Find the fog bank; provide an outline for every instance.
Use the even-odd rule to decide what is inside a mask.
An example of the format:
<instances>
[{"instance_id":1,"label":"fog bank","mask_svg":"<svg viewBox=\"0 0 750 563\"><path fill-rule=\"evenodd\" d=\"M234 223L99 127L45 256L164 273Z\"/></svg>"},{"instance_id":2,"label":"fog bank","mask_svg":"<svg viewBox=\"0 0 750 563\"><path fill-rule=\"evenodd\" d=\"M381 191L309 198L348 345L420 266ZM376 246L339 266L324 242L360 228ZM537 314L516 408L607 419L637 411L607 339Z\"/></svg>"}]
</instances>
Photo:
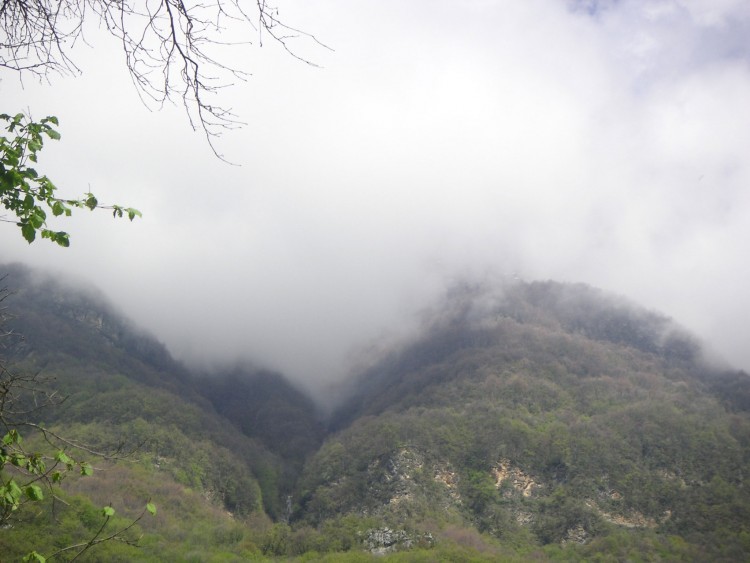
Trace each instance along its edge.
<instances>
[{"instance_id":1,"label":"fog bank","mask_svg":"<svg viewBox=\"0 0 750 563\"><path fill-rule=\"evenodd\" d=\"M198 365L247 360L282 371L307 384L341 377L357 348L413 326L416 312L434 301L458 278L491 276L585 282L623 295L675 318L737 367L749 370L750 265L745 247L750 235L750 3L735 1L590 1L348 2L321 0L313 2L283 2L282 11L296 27L312 31L336 51L310 50L322 70L300 64L274 45L239 49L234 56L248 60L253 76L222 95L248 125L221 137L220 148L237 167L216 160L200 134L192 132L179 106L152 113L141 104L124 70L117 44L97 40L78 49L83 76L22 85L5 71L0 85L6 113L29 107L35 116L58 115L63 141L46 146L39 166L70 197L91 190L103 201L133 205L145 214L133 224L79 211L65 227L73 237L71 249L54 248L44 240L27 246L13 225L2 225L0 258L71 273L91 281L139 323L155 333L179 359Z\"/></svg>"}]
</instances>

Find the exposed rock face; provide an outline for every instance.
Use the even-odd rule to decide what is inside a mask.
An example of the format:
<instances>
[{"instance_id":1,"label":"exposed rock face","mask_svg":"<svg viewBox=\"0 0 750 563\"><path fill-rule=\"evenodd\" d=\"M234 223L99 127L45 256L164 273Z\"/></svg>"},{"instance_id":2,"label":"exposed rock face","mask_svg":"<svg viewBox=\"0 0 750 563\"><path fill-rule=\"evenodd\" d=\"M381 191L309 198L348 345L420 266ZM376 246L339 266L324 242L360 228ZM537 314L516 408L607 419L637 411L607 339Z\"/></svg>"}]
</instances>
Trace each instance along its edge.
<instances>
[{"instance_id":1,"label":"exposed rock face","mask_svg":"<svg viewBox=\"0 0 750 563\"><path fill-rule=\"evenodd\" d=\"M603 509L594 500L586 500L585 505L599 515L603 520L616 525L628 528L647 528L652 529L656 528L671 518L671 511L667 510L658 518L648 517L640 512L633 510L617 513ZM619 501L623 497L616 490L609 495L612 500Z\"/></svg>"},{"instance_id":2,"label":"exposed rock face","mask_svg":"<svg viewBox=\"0 0 750 563\"><path fill-rule=\"evenodd\" d=\"M693 357L688 340L675 339L671 321L585 288L540 282L496 291L466 286L433 313L426 313L421 334L373 362L359 377L353 397L336 420L337 442L346 445L338 466L332 444L317 458L326 471L310 474L311 508L341 508L348 513L387 517L383 522L395 527L437 519L465 524L509 542L532 538L542 544L590 544L594 538L615 534L626 542L655 531L671 534L689 530L701 545L714 542L724 527L746 532L748 496L742 481L746 471L749 425L742 402L727 399L736 380L738 393L750 397L750 378L728 379L720 397L712 391L722 375ZM339 481L327 478L329 467L344 474ZM716 518L714 504L722 504L723 518ZM359 443L368 447L359 456ZM737 411L725 411L725 402ZM747 549L736 544L737 554Z\"/></svg>"},{"instance_id":3,"label":"exposed rock face","mask_svg":"<svg viewBox=\"0 0 750 563\"><path fill-rule=\"evenodd\" d=\"M523 511L517 511L514 515L515 519L518 524L522 526L526 526L532 524L534 520L534 516L531 512Z\"/></svg>"},{"instance_id":4,"label":"exposed rock face","mask_svg":"<svg viewBox=\"0 0 750 563\"><path fill-rule=\"evenodd\" d=\"M449 496L451 500L457 503L461 503L461 497L458 488L459 477L457 473L448 466L438 467L435 470L434 479L435 481L444 485L448 491Z\"/></svg>"},{"instance_id":5,"label":"exposed rock face","mask_svg":"<svg viewBox=\"0 0 750 563\"><path fill-rule=\"evenodd\" d=\"M422 534L411 534L405 530L394 530L387 527L368 530L365 538L363 542L367 550L376 555L382 555L403 549L408 549L415 546L417 543L430 546L434 544L434 539L431 533L427 532Z\"/></svg>"},{"instance_id":6,"label":"exposed rock face","mask_svg":"<svg viewBox=\"0 0 750 563\"><path fill-rule=\"evenodd\" d=\"M394 506L412 500L415 487L414 474L422 469L424 465L424 460L420 454L408 448L401 448L385 458L375 460L368 466L368 480L371 484L370 492L380 492L386 505Z\"/></svg>"},{"instance_id":7,"label":"exposed rock face","mask_svg":"<svg viewBox=\"0 0 750 563\"><path fill-rule=\"evenodd\" d=\"M587 530L580 524L576 526L567 530L566 537L562 540L561 544L572 543L585 544L589 539L589 534Z\"/></svg>"},{"instance_id":8,"label":"exposed rock face","mask_svg":"<svg viewBox=\"0 0 750 563\"><path fill-rule=\"evenodd\" d=\"M359 507L356 511L368 515L377 514L384 511L401 510L411 511L416 506L427 502L425 495L428 488L431 501L435 499L435 493L442 501L442 506L446 509L462 504L459 489L459 475L448 463L428 460L423 452L411 447L402 447L386 455L372 460L367 467L367 481L368 493L373 500L377 499L380 504ZM438 485L437 489L428 486L429 480Z\"/></svg>"},{"instance_id":9,"label":"exposed rock face","mask_svg":"<svg viewBox=\"0 0 750 563\"><path fill-rule=\"evenodd\" d=\"M631 511L627 514L616 514L608 512L599 507L594 501L586 501L585 505L595 511L601 518L610 523L629 528L656 528L658 524L655 519L649 518L637 511Z\"/></svg>"},{"instance_id":10,"label":"exposed rock face","mask_svg":"<svg viewBox=\"0 0 750 563\"><path fill-rule=\"evenodd\" d=\"M95 329L101 331L104 326L104 316L98 311L90 309L78 309L72 311L72 315L77 321L88 324Z\"/></svg>"},{"instance_id":11,"label":"exposed rock face","mask_svg":"<svg viewBox=\"0 0 750 563\"><path fill-rule=\"evenodd\" d=\"M520 492L524 498L532 496L533 492L541 486L534 478L524 472L519 468L512 465L510 460L502 458L492 470L497 489L500 489L506 481L510 483L511 488L504 493L505 497L511 496L516 492Z\"/></svg>"}]
</instances>

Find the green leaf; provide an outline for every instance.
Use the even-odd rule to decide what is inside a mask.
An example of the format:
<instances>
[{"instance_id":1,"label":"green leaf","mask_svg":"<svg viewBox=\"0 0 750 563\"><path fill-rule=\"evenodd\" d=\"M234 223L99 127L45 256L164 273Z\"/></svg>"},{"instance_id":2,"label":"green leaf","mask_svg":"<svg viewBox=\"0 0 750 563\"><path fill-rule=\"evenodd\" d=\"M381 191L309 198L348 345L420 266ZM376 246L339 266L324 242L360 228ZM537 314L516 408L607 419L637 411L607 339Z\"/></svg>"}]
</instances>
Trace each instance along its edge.
<instances>
[{"instance_id":1,"label":"green leaf","mask_svg":"<svg viewBox=\"0 0 750 563\"><path fill-rule=\"evenodd\" d=\"M65 464L68 469L69 470L73 468L74 462L65 452L61 450L57 453L55 457L55 461Z\"/></svg>"},{"instance_id":2,"label":"green leaf","mask_svg":"<svg viewBox=\"0 0 750 563\"><path fill-rule=\"evenodd\" d=\"M110 506L107 506L103 507L102 512L103 516L107 517L111 517L115 515L115 510Z\"/></svg>"},{"instance_id":3,"label":"green leaf","mask_svg":"<svg viewBox=\"0 0 750 563\"><path fill-rule=\"evenodd\" d=\"M30 485L25 488L25 493L28 498L33 501L39 501L43 500L44 496L41 487L34 485Z\"/></svg>"},{"instance_id":4,"label":"green leaf","mask_svg":"<svg viewBox=\"0 0 750 563\"><path fill-rule=\"evenodd\" d=\"M36 231L33 226L29 223L21 224L21 228L22 234L25 240L30 244L35 240L36 235Z\"/></svg>"},{"instance_id":5,"label":"green leaf","mask_svg":"<svg viewBox=\"0 0 750 563\"><path fill-rule=\"evenodd\" d=\"M80 474L84 476L90 476L93 474L93 470L92 466L88 463L84 462L80 464Z\"/></svg>"},{"instance_id":6,"label":"green leaf","mask_svg":"<svg viewBox=\"0 0 750 563\"><path fill-rule=\"evenodd\" d=\"M29 217L29 221L34 229L40 229L44 224L46 219L46 215L43 210L37 207L37 208L33 210L31 215Z\"/></svg>"},{"instance_id":7,"label":"green leaf","mask_svg":"<svg viewBox=\"0 0 750 563\"><path fill-rule=\"evenodd\" d=\"M58 232L54 234L53 240L59 245L66 248L70 246L70 242L68 233L62 232Z\"/></svg>"},{"instance_id":8,"label":"green leaf","mask_svg":"<svg viewBox=\"0 0 750 563\"><path fill-rule=\"evenodd\" d=\"M52 211L54 216L59 216L65 213L65 206L58 200L53 203L52 207Z\"/></svg>"},{"instance_id":9,"label":"green leaf","mask_svg":"<svg viewBox=\"0 0 750 563\"><path fill-rule=\"evenodd\" d=\"M17 467L21 467L25 465L27 460L26 456L20 453L15 453L11 455L10 460L11 464Z\"/></svg>"},{"instance_id":10,"label":"green leaf","mask_svg":"<svg viewBox=\"0 0 750 563\"><path fill-rule=\"evenodd\" d=\"M3 438L3 444L8 445L15 444L19 444L22 442L22 438L16 429L11 429Z\"/></svg>"},{"instance_id":11,"label":"green leaf","mask_svg":"<svg viewBox=\"0 0 750 563\"><path fill-rule=\"evenodd\" d=\"M21 560L25 563L27 562L46 563L46 558L40 554L35 551L32 551Z\"/></svg>"},{"instance_id":12,"label":"green leaf","mask_svg":"<svg viewBox=\"0 0 750 563\"><path fill-rule=\"evenodd\" d=\"M147 511L152 515L155 515L157 510L155 505L153 503L149 502L148 502L146 506Z\"/></svg>"},{"instance_id":13,"label":"green leaf","mask_svg":"<svg viewBox=\"0 0 750 563\"><path fill-rule=\"evenodd\" d=\"M46 470L46 465L41 455L36 453L29 457L27 461L26 468L30 473L38 475L42 475Z\"/></svg>"},{"instance_id":14,"label":"green leaf","mask_svg":"<svg viewBox=\"0 0 750 563\"><path fill-rule=\"evenodd\" d=\"M24 239L31 244L38 237L51 240L61 246L68 247L70 243L68 233L56 232L45 228L47 216L51 213L55 217L71 215L72 208L87 208L91 210L102 207L93 193L86 193L81 199L63 199L56 196L56 187L45 175L41 175L33 168L26 165L31 162L37 162L37 155L43 150L46 137L56 140L62 138L55 128L58 124L57 117L48 116L36 123L22 112L12 116L0 113L0 128L12 134L8 136L0 136L0 204L14 216ZM115 217L123 217L126 213L131 222L136 217L142 217L139 210L115 205L111 208Z\"/></svg>"},{"instance_id":15,"label":"green leaf","mask_svg":"<svg viewBox=\"0 0 750 563\"><path fill-rule=\"evenodd\" d=\"M20 499L22 494L22 490L12 478L6 486L6 498L10 500L10 504L16 505Z\"/></svg>"},{"instance_id":16,"label":"green leaf","mask_svg":"<svg viewBox=\"0 0 750 563\"><path fill-rule=\"evenodd\" d=\"M5 156L5 162L14 168L18 166L19 160L18 156L15 152L7 151L6 155Z\"/></svg>"}]
</instances>

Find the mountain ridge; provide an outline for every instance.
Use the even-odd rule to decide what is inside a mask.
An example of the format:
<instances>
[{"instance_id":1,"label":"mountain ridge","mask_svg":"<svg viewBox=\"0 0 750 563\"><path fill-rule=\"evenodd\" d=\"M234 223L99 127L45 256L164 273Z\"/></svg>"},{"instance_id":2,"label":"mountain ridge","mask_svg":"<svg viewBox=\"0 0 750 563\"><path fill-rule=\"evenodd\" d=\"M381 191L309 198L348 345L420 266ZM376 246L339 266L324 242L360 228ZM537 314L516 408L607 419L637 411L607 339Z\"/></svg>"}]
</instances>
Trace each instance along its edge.
<instances>
[{"instance_id":1,"label":"mountain ridge","mask_svg":"<svg viewBox=\"0 0 750 563\"><path fill-rule=\"evenodd\" d=\"M714 367L703 358L699 342L666 317L584 285L549 282L458 285L424 315L422 331L379 356L348 381L352 391L326 421L309 396L277 373L239 364L210 375L195 373L174 360L158 341L129 324L104 302L48 282L36 286L27 270L10 268L19 289L15 325L29 333L13 352L18 367L48 371L71 399L45 420L81 439L101 445L124 437L147 444L137 467L117 469L126 483L137 476L170 494L161 500L170 507L202 494L207 517L218 518L233 532L220 541L223 550L237 557L287 557L311 552L446 553L458 550L468 558L490 557L578 558L619 551L693 560L736 560L750 553L750 498L742 480L750 462L750 378L743 372ZM153 544L180 559L185 553L171 529L156 523ZM195 538L205 537L196 497L189 526ZM85 493L85 479L68 489ZM118 496L116 482L103 488Z\"/></svg>"}]
</instances>

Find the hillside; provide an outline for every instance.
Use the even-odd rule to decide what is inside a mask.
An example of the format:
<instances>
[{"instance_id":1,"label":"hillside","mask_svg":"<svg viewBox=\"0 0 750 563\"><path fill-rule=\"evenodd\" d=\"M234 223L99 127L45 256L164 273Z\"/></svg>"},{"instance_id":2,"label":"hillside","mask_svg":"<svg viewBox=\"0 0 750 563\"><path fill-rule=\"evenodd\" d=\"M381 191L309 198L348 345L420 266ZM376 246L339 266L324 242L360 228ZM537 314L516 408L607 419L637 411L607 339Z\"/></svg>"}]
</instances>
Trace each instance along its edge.
<instances>
[{"instance_id":1,"label":"hillside","mask_svg":"<svg viewBox=\"0 0 750 563\"><path fill-rule=\"evenodd\" d=\"M93 477L66 482L67 493L91 495L98 506L113 501L123 515L134 515L150 496L157 505L175 508L160 511L153 525L150 553L159 561L158 554L206 544L198 530L210 536L216 528L236 526L236 518L261 518L260 529L268 528L271 518L283 518L286 508L285 500L292 483L287 467L300 462L284 458L283 452L265 445L273 442L263 429L246 435L217 412L209 399L202 395L202 380L172 358L164 347L152 337L131 324L105 300L90 290L85 291L17 266L6 266L4 285L14 292L2 304L7 307L5 327L24 337L5 339L3 355L15 373L40 374L46 387L65 399L60 405L38 411L36 422L44 422L51 430L99 451L133 452L111 469L109 461L81 453L96 468ZM286 392L299 421L318 420L309 400L300 406L300 394L276 374L265 374L266 384L276 386L276 404L284 407ZM23 545L16 535L37 534L36 523L28 532L17 527L0 535L0 553L22 555ZM89 499L82 498L79 515L69 515L71 528L80 530L62 535L69 540L83 538L96 521L81 524L87 511L91 511ZM175 534L179 527L195 531L195 539L183 545ZM234 370L233 377L240 382L253 380L252 372ZM39 546L38 541L28 541L27 545ZM214 551L221 545L210 541Z\"/></svg>"},{"instance_id":2,"label":"hillside","mask_svg":"<svg viewBox=\"0 0 750 563\"><path fill-rule=\"evenodd\" d=\"M743 481L750 461L750 384L746 373L714 368L703 359L700 343L665 317L586 286L543 282L496 286L466 284L456 288L424 315L422 330L341 383L352 392L327 421L321 420L312 401L277 373L238 365L212 374L193 373L173 359L155 339L133 326L101 297L18 267L7 267L6 285L17 290L6 302L13 317L5 325L26 336L4 350L14 369L53 378L52 386L69 399L38 416L51 428L103 450L121 444L136 451L129 460L114 463L93 459L94 477L67 480L61 493L70 505L54 513L25 511L14 527L0 531L0 552L20 556L28 544L44 552L87 536L97 526L96 509L111 501L121 515L132 518L150 496L159 508L156 518L141 520L136 531L144 534L139 549L116 543L97 547L91 560L239 560L280 557L367 561L364 551L405 560L557 560L600 559L745 560L750 556L750 497Z\"/></svg>"},{"instance_id":3,"label":"hillside","mask_svg":"<svg viewBox=\"0 0 750 563\"><path fill-rule=\"evenodd\" d=\"M497 288L467 286L456 290L426 320L422 335L361 373L353 396L332 419L333 433L307 468L300 491L299 517L315 525L339 513L376 515L394 526L426 529L423 523L443 520L474 527L512 545L575 545L581 555L609 549L610 542L631 553L670 553L677 558L741 560L747 558L750 499L743 480L747 470L750 436L747 402L735 400L749 391L747 374L716 371L703 362L699 344L668 319L592 289L549 282ZM670 552L672 537L688 544L687 553Z\"/></svg>"}]
</instances>

